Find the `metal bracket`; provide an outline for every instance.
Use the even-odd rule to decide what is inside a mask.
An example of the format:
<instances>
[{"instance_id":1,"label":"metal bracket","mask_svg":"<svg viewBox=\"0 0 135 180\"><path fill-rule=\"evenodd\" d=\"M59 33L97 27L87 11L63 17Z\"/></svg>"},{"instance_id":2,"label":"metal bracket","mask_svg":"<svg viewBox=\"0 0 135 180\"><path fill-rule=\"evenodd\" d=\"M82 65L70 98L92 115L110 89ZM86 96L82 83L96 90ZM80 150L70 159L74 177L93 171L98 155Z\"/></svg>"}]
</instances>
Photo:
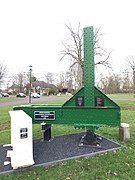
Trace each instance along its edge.
<instances>
[{"instance_id":1,"label":"metal bracket","mask_svg":"<svg viewBox=\"0 0 135 180\"><path fill-rule=\"evenodd\" d=\"M85 135L83 135L79 144L79 146L84 147L96 147L100 148L101 147L100 142L102 139L102 138L98 136L93 132L95 131L87 130Z\"/></svg>"}]
</instances>

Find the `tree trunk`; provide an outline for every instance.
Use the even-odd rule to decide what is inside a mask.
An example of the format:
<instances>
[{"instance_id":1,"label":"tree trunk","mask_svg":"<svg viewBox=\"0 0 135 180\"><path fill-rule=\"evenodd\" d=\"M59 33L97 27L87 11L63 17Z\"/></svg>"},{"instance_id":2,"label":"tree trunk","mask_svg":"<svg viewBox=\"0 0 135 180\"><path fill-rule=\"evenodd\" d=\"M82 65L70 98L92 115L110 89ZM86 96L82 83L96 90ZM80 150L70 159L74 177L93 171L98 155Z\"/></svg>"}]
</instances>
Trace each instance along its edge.
<instances>
[{"instance_id":1,"label":"tree trunk","mask_svg":"<svg viewBox=\"0 0 135 180\"><path fill-rule=\"evenodd\" d=\"M133 70L133 96L135 99L135 70Z\"/></svg>"}]
</instances>

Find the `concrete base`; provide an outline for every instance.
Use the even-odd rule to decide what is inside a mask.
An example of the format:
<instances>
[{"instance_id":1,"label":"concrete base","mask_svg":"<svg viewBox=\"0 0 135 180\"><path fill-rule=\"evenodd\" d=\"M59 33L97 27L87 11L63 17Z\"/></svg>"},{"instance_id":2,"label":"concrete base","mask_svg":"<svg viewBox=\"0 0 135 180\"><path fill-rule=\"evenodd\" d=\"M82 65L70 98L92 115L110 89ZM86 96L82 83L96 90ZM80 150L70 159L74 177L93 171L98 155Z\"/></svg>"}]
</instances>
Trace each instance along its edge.
<instances>
[{"instance_id":1,"label":"concrete base","mask_svg":"<svg viewBox=\"0 0 135 180\"><path fill-rule=\"evenodd\" d=\"M130 129L129 124L125 123L121 123L119 130L119 137L121 141L128 141L130 138Z\"/></svg>"},{"instance_id":2,"label":"concrete base","mask_svg":"<svg viewBox=\"0 0 135 180\"><path fill-rule=\"evenodd\" d=\"M115 142L110 140L103 137L102 136L101 146L100 148L94 147L79 147L79 143L81 139L81 138L85 133L86 132L83 132L79 133L71 134L60 136L56 136L50 141L42 141L42 139L38 139L33 141L34 150L33 148L34 155L34 159L35 163L33 166L39 166L43 165L44 166L52 164L58 162L70 159L76 159L80 157L93 156L99 153L103 153L109 151L116 150L121 148L121 145ZM3 174L15 171L12 169L10 164L6 163L8 165L4 166L4 163L10 161L10 159L6 158L6 152L12 148L4 146L3 148L3 145L0 145L0 174Z\"/></svg>"}]
</instances>

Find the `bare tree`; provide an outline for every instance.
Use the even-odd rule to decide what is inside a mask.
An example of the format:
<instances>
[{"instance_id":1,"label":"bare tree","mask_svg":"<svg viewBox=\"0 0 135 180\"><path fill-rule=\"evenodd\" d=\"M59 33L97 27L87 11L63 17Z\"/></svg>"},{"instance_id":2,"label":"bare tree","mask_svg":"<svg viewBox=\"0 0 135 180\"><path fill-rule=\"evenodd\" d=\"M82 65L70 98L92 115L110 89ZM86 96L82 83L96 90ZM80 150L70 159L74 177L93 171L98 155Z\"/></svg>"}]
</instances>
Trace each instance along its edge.
<instances>
[{"instance_id":1,"label":"bare tree","mask_svg":"<svg viewBox=\"0 0 135 180\"><path fill-rule=\"evenodd\" d=\"M7 72L7 68L4 64L4 61L0 62L0 86L4 81L5 76L6 78Z\"/></svg>"},{"instance_id":2,"label":"bare tree","mask_svg":"<svg viewBox=\"0 0 135 180\"><path fill-rule=\"evenodd\" d=\"M121 75L119 74L110 74L107 76L103 77L101 73L101 75L100 82L98 86L106 93L111 94L115 93L119 93L121 92L122 80Z\"/></svg>"},{"instance_id":3,"label":"bare tree","mask_svg":"<svg viewBox=\"0 0 135 180\"><path fill-rule=\"evenodd\" d=\"M65 86L65 72L60 72L58 75L58 80L57 87L61 92L62 90Z\"/></svg>"},{"instance_id":4,"label":"bare tree","mask_svg":"<svg viewBox=\"0 0 135 180\"><path fill-rule=\"evenodd\" d=\"M135 56L131 55L132 56L128 56L126 59L126 60L128 64L130 74L131 73L132 73L133 83L133 94L135 99Z\"/></svg>"},{"instance_id":5,"label":"bare tree","mask_svg":"<svg viewBox=\"0 0 135 180\"><path fill-rule=\"evenodd\" d=\"M55 80L54 74L50 72L46 72L48 73L44 73L44 77L45 81L49 84L52 84Z\"/></svg>"},{"instance_id":6,"label":"bare tree","mask_svg":"<svg viewBox=\"0 0 135 180\"><path fill-rule=\"evenodd\" d=\"M24 89L26 84L25 79L25 73L24 72L20 72L17 74L13 74L12 79L12 86L16 88L15 89L16 93L20 92L24 92Z\"/></svg>"},{"instance_id":7,"label":"bare tree","mask_svg":"<svg viewBox=\"0 0 135 180\"><path fill-rule=\"evenodd\" d=\"M55 77L53 73L49 72L45 73L43 73L44 75L45 82L46 82L48 87L47 88L47 95L49 95L50 83L51 85L54 81L55 83Z\"/></svg>"},{"instance_id":8,"label":"bare tree","mask_svg":"<svg viewBox=\"0 0 135 180\"><path fill-rule=\"evenodd\" d=\"M62 57L61 57L60 61L61 60L68 56L70 58L71 62L70 70L73 72L76 71L78 71L79 75L78 77L80 78L78 80L79 82L81 77L81 81L80 86L84 85L83 84L83 67L84 69L83 60L83 32L81 28L80 23L79 23L77 28L74 30L71 25L72 24L66 25L66 26L70 33L70 39L69 37L70 43L62 43L64 47L64 48L61 52ZM100 29L96 28L94 32L94 51L95 61L95 65L103 65L110 68L111 66L109 61L110 53L107 53L102 47L100 41L102 34L100 33Z\"/></svg>"},{"instance_id":9,"label":"bare tree","mask_svg":"<svg viewBox=\"0 0 135 180\"><path fill-rule=\"evenodd\" d=\"M94 53L95 61L95 65L102 65L108 68L112 68L109 60L111 53L111 52L108 53L102 46L101 42L101 38L103 35L101 32L100 28L95 28L94 31Z\"/></svg>"},{"instance_id":10,"label":"bare tree","mask_svg":"<svg viewBox=\"0 0 135 180\"><path fill-rule=\"evenodd\" d=\"M27 73L22 71L16 74L13 74L12 77L12 87L15 91L15 93L19 93L22 92L27 93L29 92L30 84L30 73ZM36 78L32 73L31 78L31 82L37 81L36 80Z\"/></svg>"},{"instance_id":11,"label":"bare tree","mask_svg":"<svg viewBox=\"0 0 135 180\"><path fill-rule=\"evenodd\" d=\"M81 71L79 72L80 74L81 80L81 84L82 86L83 72L83 58L82 54L83 38L83 33L80 26L80 23L79 23L76 31L74 30L70 24L66 26L70 33L70 39L69 37L70 42L69 44L63 43L62 43L64 47L64 48L61 52L62 57L61 58L60 60L64 59L67 55L70 59L71 63L70 69L72 73L77 72L75 71L79 69L80 66Z\"/></svg>"}]
</instances>

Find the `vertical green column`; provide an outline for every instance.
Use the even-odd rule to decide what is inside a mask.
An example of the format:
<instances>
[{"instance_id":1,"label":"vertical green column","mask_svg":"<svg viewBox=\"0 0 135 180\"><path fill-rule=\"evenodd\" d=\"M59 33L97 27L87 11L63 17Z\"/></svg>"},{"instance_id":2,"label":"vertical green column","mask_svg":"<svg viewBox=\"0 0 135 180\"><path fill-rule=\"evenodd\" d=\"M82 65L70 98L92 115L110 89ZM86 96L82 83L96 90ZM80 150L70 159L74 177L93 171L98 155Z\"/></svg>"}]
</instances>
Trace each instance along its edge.
<instances>
[{"instance_id":1,"label":"vertical green column","mask_svg":"<svg viewBox=\"0 0 135 180\"><path fill-rule=\"evenodd\" d=\"M83 29L84 39L84 98L85 106L94 106L94 83L95 85L94 80L94 38L93 27L87 27Z\"/></svg>"}]
</instances>

